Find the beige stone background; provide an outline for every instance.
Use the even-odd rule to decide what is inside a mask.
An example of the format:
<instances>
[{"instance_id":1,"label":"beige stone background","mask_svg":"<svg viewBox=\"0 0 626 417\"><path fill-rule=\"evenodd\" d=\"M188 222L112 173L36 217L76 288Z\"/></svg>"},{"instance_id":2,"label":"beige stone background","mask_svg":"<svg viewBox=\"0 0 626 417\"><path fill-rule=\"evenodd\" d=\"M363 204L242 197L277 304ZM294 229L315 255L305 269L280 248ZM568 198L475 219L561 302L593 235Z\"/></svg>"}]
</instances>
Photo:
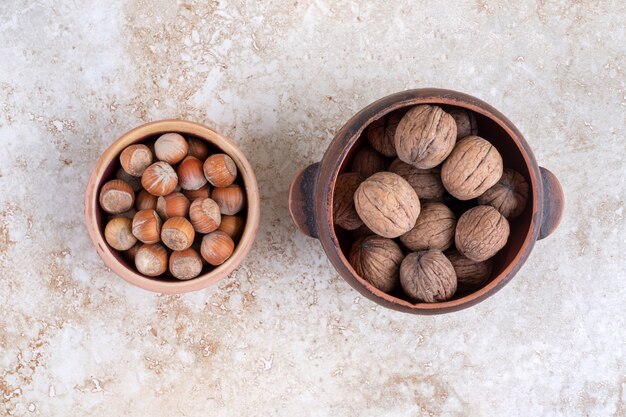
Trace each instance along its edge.
<instances>
[{"instance_id":1,"label":"beige stone background","mask_svg":"<svg viewBox=\"0 0 626 417\"><path fill-rule=\"evenodd\" d=\"M39 416L612 416L626 416L626 230L624 212L626 165L626 3L622 1L525 1L487 0L444 2L422 1L260 1L6 0L0 6L0 415ZM334 272L317 241L299 235L287 216L286 197L291 177L302 167L321 158L333 135L350 116L373 100L404 89L431 86L461 90L491 103L509 117L525 135L541 165L548 167L561 179L568 200L564 220L556 233L538 244L517 277L497 295L469 310L437 317L410 316L386 310L361 297ZM83 194L89 173L100 153L120 134L145 121L176 117L202 122L234 138L247 154L258 175L264 209L257 241L245 264L217 286L184 296L161 296L132 287L105 268L91 246L83 222Z\"/></svg>"}]
</instances>

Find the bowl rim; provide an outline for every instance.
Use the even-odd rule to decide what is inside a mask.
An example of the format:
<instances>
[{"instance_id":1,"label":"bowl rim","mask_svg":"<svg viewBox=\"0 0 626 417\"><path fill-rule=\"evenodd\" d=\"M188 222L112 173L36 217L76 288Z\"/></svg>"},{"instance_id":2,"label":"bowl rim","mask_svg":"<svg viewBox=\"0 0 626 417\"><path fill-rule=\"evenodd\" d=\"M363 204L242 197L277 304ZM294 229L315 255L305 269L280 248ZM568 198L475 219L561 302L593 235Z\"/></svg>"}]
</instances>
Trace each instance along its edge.
<instances>
[{"instance_id":1,"label":"bowl rim","mask_svg":"<svg viewBox=\"0 0 626 417\"><path fill-rule=\"evenodd\" d=\"M439 314L456 311L472 306L494 294L508 283L525 262L539 235L543 202L543 187L539 168L531 149L521 133L509 119L489 104L468 94L446 89L426 88L408 90L389 95L370 104L358 112L338 131L323 157L320 164L315 192L317 202L315 209L319 239L332 264L347 282L363 295L382 305L392 309L417 314ZM498 275L482 288L457 299L435 303L413 303L393 296L381 291L359 276L354 270L341 250L332 220L333 192L337 176L344 161L366 127L373 121L397 109L418 104L428 104L447 105L465 108L487 117L501 127L514 142L521 154L528 170L533 203L530 224L520 249L511 261Z\"/></svg>"},{"instance_id":2,"label":"bowl rim","mask_svg":"<svg viewBox=\"0 0 626 417\"><path fill-rule=\"evenodd\" d=\"M251 249L258 229L260 218L260 198L257 180L251 165L234 141L206 126L195 122L176 119L166 119L146 123L129 130L116 139L101 155L94 166L87 184L84 201L85 223L91 240L99 256L110 269L126 281L136 286L150 291L168 294L175 294L199 290L207 287L224 278L239 266ZM124 148L134 143L140 142L147 137L170 132L174 132L199 138L218 148L233 158L243 180L247 201L247 215L243 233L230 258L214 269L191 280L177 281L161 281L144 276L126 266L117 259L112 249L106 242L101 232L97 214L100 209L98 205L99 190L104 181L104 176L107 170Z\"/></svg>"}]
</instances>

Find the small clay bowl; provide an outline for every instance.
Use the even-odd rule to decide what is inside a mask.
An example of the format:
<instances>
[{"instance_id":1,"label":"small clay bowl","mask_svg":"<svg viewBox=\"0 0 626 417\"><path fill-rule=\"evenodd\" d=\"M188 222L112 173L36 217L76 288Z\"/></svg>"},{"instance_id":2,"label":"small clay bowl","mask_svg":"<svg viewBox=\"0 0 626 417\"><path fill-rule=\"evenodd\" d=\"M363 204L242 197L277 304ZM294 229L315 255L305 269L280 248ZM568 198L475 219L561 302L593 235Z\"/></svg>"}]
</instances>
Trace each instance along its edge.
<instances>
[{"instance_id":1,"label":"small clay bowl","mask_svg":"<svg viewBox=\"0 0 626 417\"><path fill-rule=\"evenodd\" d=\"M320 162L312 164L295 176L289 192L289 209L294 223L304 234L319 239L330 261L342 277L364 296L383 306L400 311L415 314L439 314L460 310L476 304L493 295L511 280L527 259L536 241L550 235L557 227L562 216L564 201L563 193L560 183L550 171L538 165L528 144L518 129L500 112L488 104L472 96L450 90L436 89L416 89L393 94L371 104L356 114L339 130ZM449 301L437 303L413 303L404 299L402 293L387 294L379 290L357 275L346 258L355 237L333 225L333 193L338 173L349 172L354 155L368 142L363 132L370 123L395 110L421 104L430 104L465 108L475 113L478 125L478 135L490 141L502 155L505 167L511 168L521 173L529 183L530 193L525 210L520 216L510 221L511 233L507 245L493 258L494 266L491 280L475 292L458 294Z\"/></svg>"},{"instance_id":2,"label":"small clay bowl","mask_svg":"<svg viewBox=\"0 0 626 417\"><path fill-rule=\"evenodd\" d=\"M187 121L177 120L162 120L142 125L124 134L107 148L98 160L87 185L85 197L85 219L88 232L97 252L108 267L128 282L144 289L160 293L173 294L194 291L210 286L225 277L240 265L251 248L258 229L260 214L260 201L257 181L252 168L241 151L232 140L203 125ZM132 263L121 253L111 248L104 239L104 229L108 215L98 205L99 192L103 184L114 177L116 170L120 167L119 158L121 151L131 144L152 142L161 135L169 132L176 132L188 138L193 137L207 142L214 151L228 154L237 165L239 181L245 188L247 202L245 210L242 214L245 218L244 230L231 257L221 265L190 280L180 281L173 278L161 277L151 278L138 273Z\"/></svg>"}]
</instances>

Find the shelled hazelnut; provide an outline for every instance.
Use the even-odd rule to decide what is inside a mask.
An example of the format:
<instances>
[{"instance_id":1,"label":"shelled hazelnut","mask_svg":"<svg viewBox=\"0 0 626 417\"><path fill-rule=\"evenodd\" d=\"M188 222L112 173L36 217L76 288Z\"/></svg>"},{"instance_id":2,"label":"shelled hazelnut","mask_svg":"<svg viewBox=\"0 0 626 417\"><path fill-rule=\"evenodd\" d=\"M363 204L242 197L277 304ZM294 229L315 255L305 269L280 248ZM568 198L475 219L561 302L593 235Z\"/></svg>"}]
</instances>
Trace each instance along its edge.
<instances>
[{"instance_id":1,"label":"shelled hazelnut","mask_svg":"<svg viewBox=\"0 0 626 417\"><path fill-rule=\"evenodd\" d=\"M132 233L132 222L130 219L123 217L115 217L108 222L104 230L105 239L110 246L119 251L124 251L129 249L134 246L137 241L136 237Z\"/></svg>"},{"instance_id":2,"label":"shelled hazelnut","mask_svg":"<svg viewBox=\"0 0 626 417\"><path fill-rule=\"evenodd\" d=\"M195 232L191 223L185 217L171 217L163 225L161 229L161 241L170 249L177 251L181 251L190 248L195 238Z\"/></svg>"},{"instance_id":3,"label":"shelled hazelnut","mask_svg":"<svg viewBox=\"0 0 626 417\"><path fill-rule=\"evenodd\" d=\"M188 155L196 158L202 161L206 160L210 155L210 151L205 141L197 138L187 138L188 146Z\"/></svg>"},{"instance_id":4,"label":"shelled hazelnut","mask_svg":"<svg viewBox=\"0 0 626 417\"><path fill-rule=\"evenodd\" d=\"M226 233L234 240L238 239L241 235L243 231L245 223L242 217L238 215L223 215L219 224L218 230L222 231Z\"/></svg>"},{"instance_id":5,"label":"shelled hazelnut","mask_svg":"<svg viewBox=\"0 0 626 417\"><path fill-rule=\"evenodd\" d=\"M198 159L192 156L188 156L179 164L177 172L179 184L183 190L197 190L204 186L207 182L203 172L203 163Z\"/></svg>"},{"instance_id":6,"label":"shelled hazelnut","mask_svg":"<svg viewBox=\"0 0 626 417\"><path fill-rule=\"evenodd\" d=\"M221 225L222 217L218 204L213 200L209 198L203 199L196 199L191 205L189 212L189 216L194 229L200 233L209 233L217 229Z\"/></svg>"},{"instance_id":7,"label":"shelled hazelnut","mask_svg":"<svg viewBox=\"0 0 626 417\"><path fill-rule=\"evenodd\" d=\"M157 205L157 201L158 197L153 195L142 189L136 196L135 205L138 210L152 210L156 209Z\"/></svg>"},{"instance_id":8,"label":"shelled hazelnut","mask_svg":"<svg viewBox=\"0 0 626 417\"><path fill-rule=\"evenodd\" d=\"M182 190L182 192L187 198L190 202L192 202L196 199L201 198L209 198L211 195L211 189L210 185L207 184L202 187L196 190Z\"/></svg>"},{"instance_id":9,"label":"shelled hazelnut","mask_svg":"<svg viewBox=\"0 0 626 417\"><path fill-rule=\"evenodd\" d=\"M160 241L160 237L162 221L155 210L139 210L132 220L132 233L136 238L144 243L152 244Z\"/></svg>"},{"instance_id":10,"label":"shelled hazelnut","mask_svg":"<svg viewBox=\"0 0 626 417\"><path fill-rule=\"evenodd\" d=\"M143 244L138 250L135 256L135 265L138 271L146 276L153 277L161 275L167 270L168 260L168 253L166 249L163 245L157 243L155 244Z\"/></svg>"}]
</instances>

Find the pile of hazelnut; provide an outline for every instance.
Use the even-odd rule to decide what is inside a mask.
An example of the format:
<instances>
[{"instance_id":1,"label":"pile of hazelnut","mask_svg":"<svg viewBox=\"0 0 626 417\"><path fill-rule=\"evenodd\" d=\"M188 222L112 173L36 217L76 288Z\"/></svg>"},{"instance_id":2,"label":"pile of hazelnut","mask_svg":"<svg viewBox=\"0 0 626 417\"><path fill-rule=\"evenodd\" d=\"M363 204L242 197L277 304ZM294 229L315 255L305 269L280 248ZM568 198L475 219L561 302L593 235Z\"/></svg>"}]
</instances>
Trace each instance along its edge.
<instances>
[{"instance_id":1,"label":"pile of hazelnut","mask_svg":"<svg viewBox=\"0 0 626 417\"><path fill-rule=\"evenodd\" d=\"M476 116L470 111L457 107L444 108L433 105L420 105L407 109L400 109L370 124L365 133L369 143L354 156L350 172L339 174L334 192L333 215L335 225L350 232L350 237L356 240L347 256L356 273L381 291L394 294L400 288L408 299L414 302L439 302L451 299L455 295L473 291L488 283L492 273L492 257L506 245L510 232L508 220L519 216L526 206L529 189L528 184L520 173L504 168L501 155L489 141L479 136Z\"/></svg>"},{"instance_id":2,"label":"pile of hazelnut","mask_svg":"<svg viewBox=\"0 0 626 417\"><path fill-rule=\"evenodd\" d=\"M182 280L192 279L201 274L206 264L217 267L231 256L244 226L244 220L240 214L246 203L245 192L237 182L237 166L231 157L223 153L212 154L206 142L196 138L185 138L177 133L165 133L152 143L130 145L121 152L119 159L121 167L116 173L116 178L104 184L100 190L99 203L102 209L110 215L104 230L105 241L114 249L123 252L134 264L138 272L149 277L161 276L168 271L175 278Z\"/></svg>"}]
</instances>

